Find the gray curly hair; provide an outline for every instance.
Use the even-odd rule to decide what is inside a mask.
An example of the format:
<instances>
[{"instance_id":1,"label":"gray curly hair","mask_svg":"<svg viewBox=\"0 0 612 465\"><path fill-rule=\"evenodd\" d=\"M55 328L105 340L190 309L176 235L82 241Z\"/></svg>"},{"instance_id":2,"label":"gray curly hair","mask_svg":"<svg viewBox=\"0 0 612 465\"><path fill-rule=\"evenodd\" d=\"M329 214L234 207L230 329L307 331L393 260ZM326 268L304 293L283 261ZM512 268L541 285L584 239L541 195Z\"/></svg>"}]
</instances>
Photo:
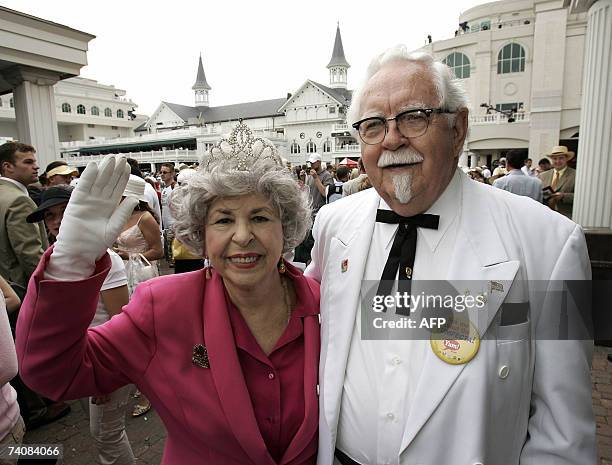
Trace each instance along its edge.
<instances>
[{"instance_id":1,"label":"gray curly hair","mask_svg":"<svg viewBox=\"0 0 612 465\"><path fill-rule=\"evenodd\" d=\"M253 194L260 194L270 200L281 221L283 230L283 254L292 250L301 243L312 225L311 209L308 191L302 191L287 169L269 160L261 160L246 171L228 169L228 164L221 164L209 170L198 169L189 180L188 184L175 189L172 194L169 207L172 214L176 220L173 226L175 237L193 252L199 255L204 249L204 226L209 209L214 200L224 197L232 197Z\"/></svg>"}]
</instances>

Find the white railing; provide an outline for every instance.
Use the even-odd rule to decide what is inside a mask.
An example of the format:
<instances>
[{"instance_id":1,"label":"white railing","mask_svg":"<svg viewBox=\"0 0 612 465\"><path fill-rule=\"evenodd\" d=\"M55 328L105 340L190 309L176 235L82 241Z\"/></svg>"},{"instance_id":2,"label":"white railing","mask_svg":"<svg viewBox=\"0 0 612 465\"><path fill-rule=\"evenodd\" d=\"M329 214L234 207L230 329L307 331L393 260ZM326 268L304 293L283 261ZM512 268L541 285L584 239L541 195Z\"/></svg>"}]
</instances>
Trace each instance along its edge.
<instances>
[{"instance_id":1,"label":"white railing","mask_svg":"<svg viewBox=\"0 0 612 465\"><path fill-rule=\"evenodd\" d=\"M336 153L360 153L361 150L360 145L356 144L354 145L346 145L342 148L336 147L334 151Z\"/></svg>"},{"instance_id":2,"label":"white railing","mask_svg":"<svg viewBox=\"0 0 612 465\"><path fill-rule=\"evenodd\" d=\"M469 116L469 124L508 124L508 116L504 114L500 113L493 113L489 114L475 116ZM523 113L518 112L513 114L514 122L529 122L529 114Z\"/></svg>"},{"instance_id":3,"label":"white railing","mask_svg":"<svg viewBox=\"0 0 612 465\"><path fill-rule=\"evenodd\" d=\"M526 25L533 24L535 23L535 17L521 17L523 18L518 18L501 21L492 22L483 29L482 20L475 20L472 22L468 22L468 28L465 32L460 28L457 33L457 35L461 35L474 33L484 31L491 29L492 30L501 29Z\"/></svg>"},{"instance_id":4,"label":"white railing","mask_svg":"<svg viewBox=\"0 0 612 465\"><path fill-rule=\"evenodd\" d=\"M349 130L350 129L348 124L344 123L337 123L339 124L335 124L333 130L336 131L342 131Z\"/></svg>"},{"instance_id":5,"label":"white railing","mask_svg":"<svg viewBox=\"0 0 612 465\"><path fill-rule=\"evenodd\" d=\"M193 138L211 136L211 142L214 142L218 137L229 130L225 131L221 128L205 127L192 127L188 128L167 131L162 131L150 134L144 134L139 136L110 138L100 138L84 141L76 141L60 142L61 149L66 150L82 147L87 147L121 145L134 143L136 144L146 142L160 142L160 146L166 140L186 138ZM278 141L286 141L286 136L273 130L263 129L252 129L255 135Z\"/></svg>"},{"instance_id":6,"label":"white railing","mask_svg":"<svg viewBox=\"0 0 612 465\"><path fill-rule=\"evenodd\" d=\"M66 149L85 146L89 147L99 145L106 146L115 144L120 145L133 143L162 141L170 139L189 138L210 135L216 135L220 133L219 128L205 127L192 127L190 128L180 129L169 131L162 131L157 133L145 134L139 136L110 138L106 139L102 138L84 141L75 141L63 142L60 144L61 148Z\"/></svg>"},{"instance_id":7,"label":"white railing","mask_svg":"<svg viewBox=\"0 0 612 465\"><path fill-rule=\"evenodd\" d=\"M149 151L145 152L126 152L121 154L127 157L134 159L141 163L181 162L193 162L198 161L198 155L196 150L180 149L174 150ZM81 155L77 156L68 156L63 159L71 166L75 166L79 167L84 166L91 161L100 161L108 155Z\"/></svg>"}]
</instances>

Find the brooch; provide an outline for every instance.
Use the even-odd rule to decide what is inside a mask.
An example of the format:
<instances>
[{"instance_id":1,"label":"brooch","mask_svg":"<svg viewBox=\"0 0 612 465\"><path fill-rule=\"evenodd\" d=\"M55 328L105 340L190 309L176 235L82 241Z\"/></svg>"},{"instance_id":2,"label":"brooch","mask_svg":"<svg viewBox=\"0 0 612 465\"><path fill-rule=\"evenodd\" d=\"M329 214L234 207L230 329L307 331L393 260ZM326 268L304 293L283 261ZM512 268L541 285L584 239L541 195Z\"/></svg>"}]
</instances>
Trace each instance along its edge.
<instances>
[{"instance_id":1,"label":"brooch","mask_svg":"<svg viewBox=\"0 0 612 465\"><path fill-rule=\"evenodd\" d=\"M200 344L196 344L193 348L192 363L196 366L203 368L210 368L209 360L208 356L207 349L204 345Z\"/></svg>"}]
</instances>

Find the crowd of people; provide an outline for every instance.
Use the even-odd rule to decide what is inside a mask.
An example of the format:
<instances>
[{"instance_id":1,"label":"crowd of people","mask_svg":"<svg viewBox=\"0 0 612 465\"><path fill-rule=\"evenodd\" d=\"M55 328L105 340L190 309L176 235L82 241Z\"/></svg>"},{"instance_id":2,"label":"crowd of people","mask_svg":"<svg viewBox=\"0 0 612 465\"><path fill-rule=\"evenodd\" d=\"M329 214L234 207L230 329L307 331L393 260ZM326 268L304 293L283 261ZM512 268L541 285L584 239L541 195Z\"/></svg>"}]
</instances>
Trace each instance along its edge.
<instances>
[{"instance_id":1,"label":"crowd of people","mask_svg":"<svg viewBox=\"0 0 612 465\"><path fill-rule=\"evenodd\" d=\"M529 197L570 218L572 214L573 199L575 184L575 154L565 146L554 146L546 157L539 160L537 167L532 167L532 159L528 158L526 150L511 150L496 163L492 174L486 165L468 170L468 175L475 181L489 184L516 194Z\"/></svg>"},{"instance_id":2,"label":"crowd of people","mask_svg":"<svg viewBox=\"0 0 612 465\"><path fill-rule=\"evenodd\" d=\"M85 399L100 465L136 463L125 429L128 401L137 388L140 398L134 416L154 408L167 429L163 465L216 464L462 464L596 464L595 424L591 403L590 363L593 343L588 338L553 340L548 329L562 311L531 283L590 279L590 266L582 229L563 215L572 202L574 170L566 165L574 155L566 147L556 146L549 155L553 169L534 176L523 152L511 151L493 172L480 168L466 174L456 166L469 128L466 94L447 66L427 55L396 46L373 59L362 87L355 91L347 118L362 146L358 167L324 165L320 154L310 153L306 165L291 167L271 142L255 136L243 121L210 149L202 165L176 170L172 163L161 164L158 178L144 175L135 161L108 155L100 164L90 163L80 176L63 162L53 162L39 178L35 147L14 141L0 146L0 290L0 447L21 442L26 429L55 420L69 412L64 400ZM400 337L390 325L374 340L366 335L364 282L391 282L391 289L407 292L427 280L461 281L460 294L481 297L487 311L467 324L469 332L444 339ZM157 277L163 256L175 267L172 275ZM399 316L399 307L390 304L386 316ZM0 463L17 463L2 457Z\"/></svg>"}]
</instances>

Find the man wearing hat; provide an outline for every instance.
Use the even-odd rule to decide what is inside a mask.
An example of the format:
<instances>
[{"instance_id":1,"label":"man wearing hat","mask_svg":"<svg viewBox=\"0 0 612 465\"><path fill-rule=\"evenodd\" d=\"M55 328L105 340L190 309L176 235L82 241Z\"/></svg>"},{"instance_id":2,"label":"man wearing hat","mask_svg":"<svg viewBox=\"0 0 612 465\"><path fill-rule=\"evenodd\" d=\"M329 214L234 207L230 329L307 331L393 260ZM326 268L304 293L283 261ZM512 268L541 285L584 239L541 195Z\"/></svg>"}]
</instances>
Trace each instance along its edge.
<instances>
[{"instance_id":1,"label":"man wearing hat","mask_svg":"<svg viewBox=\"0 0 612 465\"><path fill-rule=\"evenodd\" d=\"M322 156L316 152L310 154L307 161L310 166L310 170L307 170L306 185L308 189L311 201L313 220L321 207L326 204L326 191L328 187L334 185L334 181L332 176L329 171L322 169L321 164ZM302 243L296 247L294 260L297 262L309 263L310 259L310 255L314 242L311 231Z\"/></svg>"},{"instance_id":2,"label":"man wearing hat","mask_svg":"<svg viewBox=\"0 0 612 465\"><path fill-rule=\"evenodd\" d=\"M316 215L318 211L326 202L325 196L326 188L333 185L333 179L331 175L328 171L321 168L321 155L317 153L310 153L308 160L311 166L309 171L306 183L309 188L310 197L312 201L313 215Z\"/></svg>"},{"instance_id":3,"label":"man wearing hat","mask_svg":"<svg viewBox=\"0 0 612 465\"><path fill-rule=\"evenodd\" d=\"M545 193L550 191L550 195L545 197L545 201L551 209L555 210L571 219L572 214L575 180L575 170L568 166L568 162L575 156L574 152L569 151L566 146L554 146L548 157L552 160L553 169L543 172L538 176L542 182Z\"/></svg>"}]
</instances>

